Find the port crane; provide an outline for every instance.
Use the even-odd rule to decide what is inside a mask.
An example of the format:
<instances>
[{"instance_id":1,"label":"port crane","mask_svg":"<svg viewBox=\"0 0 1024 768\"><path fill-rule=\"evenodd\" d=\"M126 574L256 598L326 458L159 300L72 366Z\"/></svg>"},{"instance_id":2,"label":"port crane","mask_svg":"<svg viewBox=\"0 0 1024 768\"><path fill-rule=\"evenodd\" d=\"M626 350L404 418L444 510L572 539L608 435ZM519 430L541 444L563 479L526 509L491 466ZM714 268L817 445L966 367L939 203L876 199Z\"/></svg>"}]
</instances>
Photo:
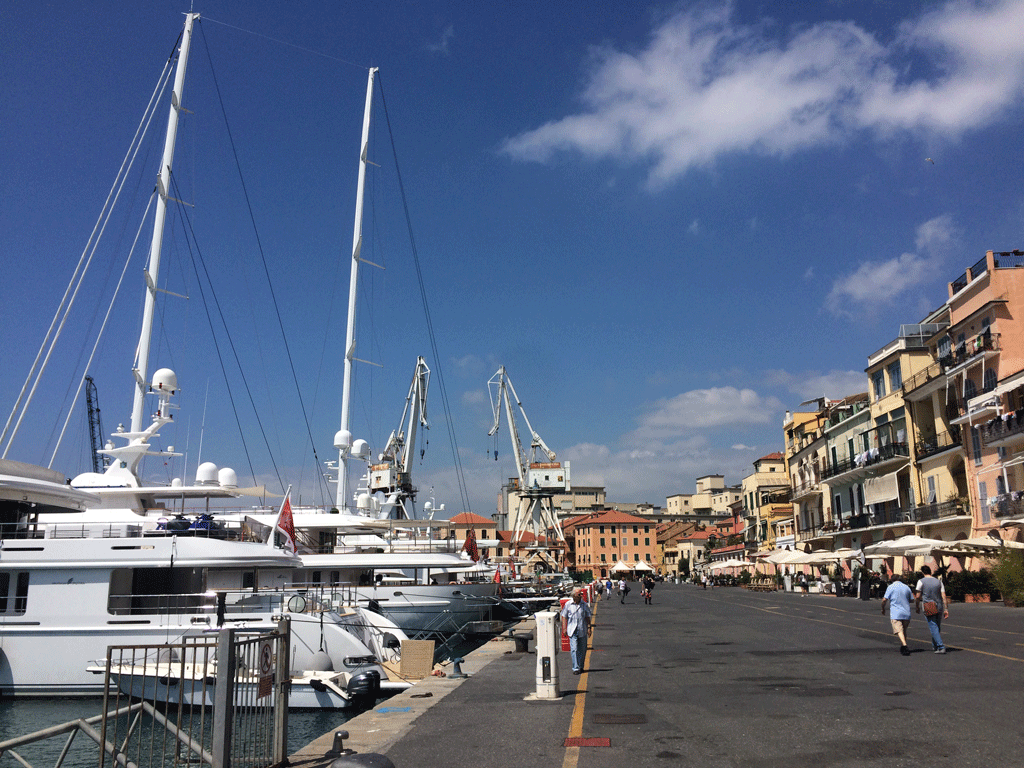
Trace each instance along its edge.
<instances>
[{"instance_id":1,"label":"port crane","mask_svg":"<svg viewBox=\"0 0 1024 768\"><path fill-rule=\"evenodd\" d=\"M510 526L513 530L512 545L519 548L528 529L533 533L536 542L544 535L548 542L566 543L552 502L555 495L571 491L569 462L557 462L555 455L532 426L503 365L487 383L494 417L493 426L488 434L492 436L499 430L502 410L506 412L518 476L510 482L517 493L518 501L514 510L510 509ZM522 443L512 405L513 400L530 434L529 452Z\"/></svg>"},{"instance_id":2,"label":"port crane","mask_svg":"<svg viewBox=\"0 0 1024 768\"><path fill-rule=\"evenodd\" d=\"M423 357L418 357L402 415L397 429L392 432L377 462L369 466L369 492L375 496L379 493L388 499L382 506L383 516L393 516L398 519L416 519L415 498L417 490L411 483L411 465L415 458L418 429L430 429L427 414L427 395L430 373Z\"/></svg>"},{"instance_id":3,"label":"port crane","mask_svg":"<svg viewBox=\"0 0 1024 768\"><path fill-rule=\"evenodd\" d=\"M104 446L102 437L103 431L98 400L98 393L92 376L86 376L85 394L90 438L92 468L95 473L99 474L104 472L109 461L108 457L102 456L100 452Z\"/></svg>"}]
</instances>

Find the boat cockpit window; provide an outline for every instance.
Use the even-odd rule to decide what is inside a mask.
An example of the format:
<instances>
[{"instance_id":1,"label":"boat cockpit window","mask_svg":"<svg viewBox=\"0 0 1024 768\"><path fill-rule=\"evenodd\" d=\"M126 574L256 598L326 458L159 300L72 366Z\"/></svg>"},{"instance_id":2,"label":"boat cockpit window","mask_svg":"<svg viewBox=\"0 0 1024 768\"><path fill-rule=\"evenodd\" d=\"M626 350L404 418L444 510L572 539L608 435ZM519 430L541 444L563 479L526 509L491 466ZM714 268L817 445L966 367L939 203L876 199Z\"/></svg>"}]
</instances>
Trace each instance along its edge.
<instances>
[{"instance_id":1,"label":"boat cockpit window","mask_svg":"<svg viewBox=\"0 0 1024 768\"><path fill-rule=\"evenodd\" d=\"M0 575L0 615L9 613L17 615L22 615L26 613L29 581L29 572L18 572L14 580L15 586L13 593L11 591L11 574L3 571Z\"/></svg>"}]
</instances>

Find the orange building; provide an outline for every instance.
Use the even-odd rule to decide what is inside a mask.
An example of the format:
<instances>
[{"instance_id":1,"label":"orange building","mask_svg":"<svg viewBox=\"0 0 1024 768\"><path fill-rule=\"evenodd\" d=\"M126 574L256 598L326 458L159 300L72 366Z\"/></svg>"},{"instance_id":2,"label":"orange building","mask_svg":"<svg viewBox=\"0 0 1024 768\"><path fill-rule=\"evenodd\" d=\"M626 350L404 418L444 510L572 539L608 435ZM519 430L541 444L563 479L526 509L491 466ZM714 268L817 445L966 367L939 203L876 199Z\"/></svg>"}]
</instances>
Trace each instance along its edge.
<instances>
[{"instance_id":1,"label":"orange building","mask_svg":"<svg viewBox=\"0 0 1024 768\"><path fill-rule=\"evenodd\" d=\"M595 577L607 577L612 567L620 560L630 564L643 562L657 570L661 570L657 555L657 525L650 519L610 510L570 518L563 525L563 530L569 546L566 559L566 568L577 570L591 570Z\"/></svg>"}]
</instances>

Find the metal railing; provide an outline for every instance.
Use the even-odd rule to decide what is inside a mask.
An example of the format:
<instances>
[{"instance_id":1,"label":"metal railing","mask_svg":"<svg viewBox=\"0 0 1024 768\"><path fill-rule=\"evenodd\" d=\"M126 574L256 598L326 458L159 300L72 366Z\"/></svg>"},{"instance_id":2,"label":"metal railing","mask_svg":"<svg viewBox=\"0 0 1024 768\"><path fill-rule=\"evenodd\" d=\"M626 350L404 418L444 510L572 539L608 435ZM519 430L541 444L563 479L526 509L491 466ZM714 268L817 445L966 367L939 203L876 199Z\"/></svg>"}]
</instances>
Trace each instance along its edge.
<instances>
[{"instance_id":1,"label":"metal railing","mask_svg":"<svg viewBox=\"0 0 1024 768\"><path fill-rule=\"evenodd\" d=\"M915 390L921 387L944 374L944 369L937 360L905 381L902 388L904 397L906 397Z\"/></svg>"},{"instance_id":2,"label":"metal railing","mask_svg":"<svg viewBox=\"0 0 1024 768\"><path fill-rule=\"evenodd\" d=\"M919 461L928 457L956 447L961 447L961 429L957 426L953 426L949 432L941 432L931 436L922 436L917 442L915 447L916 457Z\"/></svg>"},{"instance_id":3,"label":"metal railing","mask_svg":"<svg viewBox=\"0 0 1024 768\"><path fill-rule=\"evenodd\" d=\"M909 457L909 450L906 443L890 443L873 450L870 455L862 460L858 457L851 457L825 467L822 472L822 479L828 479L855 469L871 466L883 461L898 457Z\"/></svg>"},{"instance_id":4,"label":"metal railing","mask_svg":"<svg viewBox=\"0 0 1024 768\"><path fill-rule=\"evenodd\" d=\"M1000 417L991 420L987 423L979 426L980 437L983 446L987 446L991 443L999 442L1014 436L1024 434L1024 414L1018 415L1018 411L1007 415L1005 419Z\"/></svg>"},{"instance_id":5,"label":"metal railing","mask_svg":"<svg viewBox=\"0 0 1024 768\"><path fill-rule=\"evenodd\" d=\"M915 508L912 512L913 519L917 522L925 522L959 516L966 514L960 502L954 500L950 501L921 505Z\"/></svg>"}]
</instances>

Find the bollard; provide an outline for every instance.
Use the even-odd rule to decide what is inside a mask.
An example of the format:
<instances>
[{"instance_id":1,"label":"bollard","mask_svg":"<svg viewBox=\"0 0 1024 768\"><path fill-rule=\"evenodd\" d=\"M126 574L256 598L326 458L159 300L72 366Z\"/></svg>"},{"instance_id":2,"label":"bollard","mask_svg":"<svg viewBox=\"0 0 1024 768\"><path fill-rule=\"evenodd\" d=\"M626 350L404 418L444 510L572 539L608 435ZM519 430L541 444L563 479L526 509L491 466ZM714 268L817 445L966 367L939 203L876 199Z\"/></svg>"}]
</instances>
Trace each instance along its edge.
<instances>
[{"instance_id":1,"label":"bollard","mask_svg":"<svg viewBox=\"0 0 1024 768\"><path fill-rule=\"evenodd\" d=\"M454 670L448 677L451 679L459 679L468 677L468 675L464 674L461 669L461 663L463 663L464 659L460 657L453 660L452 662Z\"/></svg>"},{"instance_id":2,"label":"bollard","mask_svg":"<svg viewBox=\"0 0 1024 768\"><path fill-rule=\"evenodd\" d=\"M535 698L542 699L561 699L558 671L558 637L560 633L560 625L559 616L556 612L547 611L536 613L536 653L537 657L536 668L536 687Z\"/></svg>"}]
</instances>

